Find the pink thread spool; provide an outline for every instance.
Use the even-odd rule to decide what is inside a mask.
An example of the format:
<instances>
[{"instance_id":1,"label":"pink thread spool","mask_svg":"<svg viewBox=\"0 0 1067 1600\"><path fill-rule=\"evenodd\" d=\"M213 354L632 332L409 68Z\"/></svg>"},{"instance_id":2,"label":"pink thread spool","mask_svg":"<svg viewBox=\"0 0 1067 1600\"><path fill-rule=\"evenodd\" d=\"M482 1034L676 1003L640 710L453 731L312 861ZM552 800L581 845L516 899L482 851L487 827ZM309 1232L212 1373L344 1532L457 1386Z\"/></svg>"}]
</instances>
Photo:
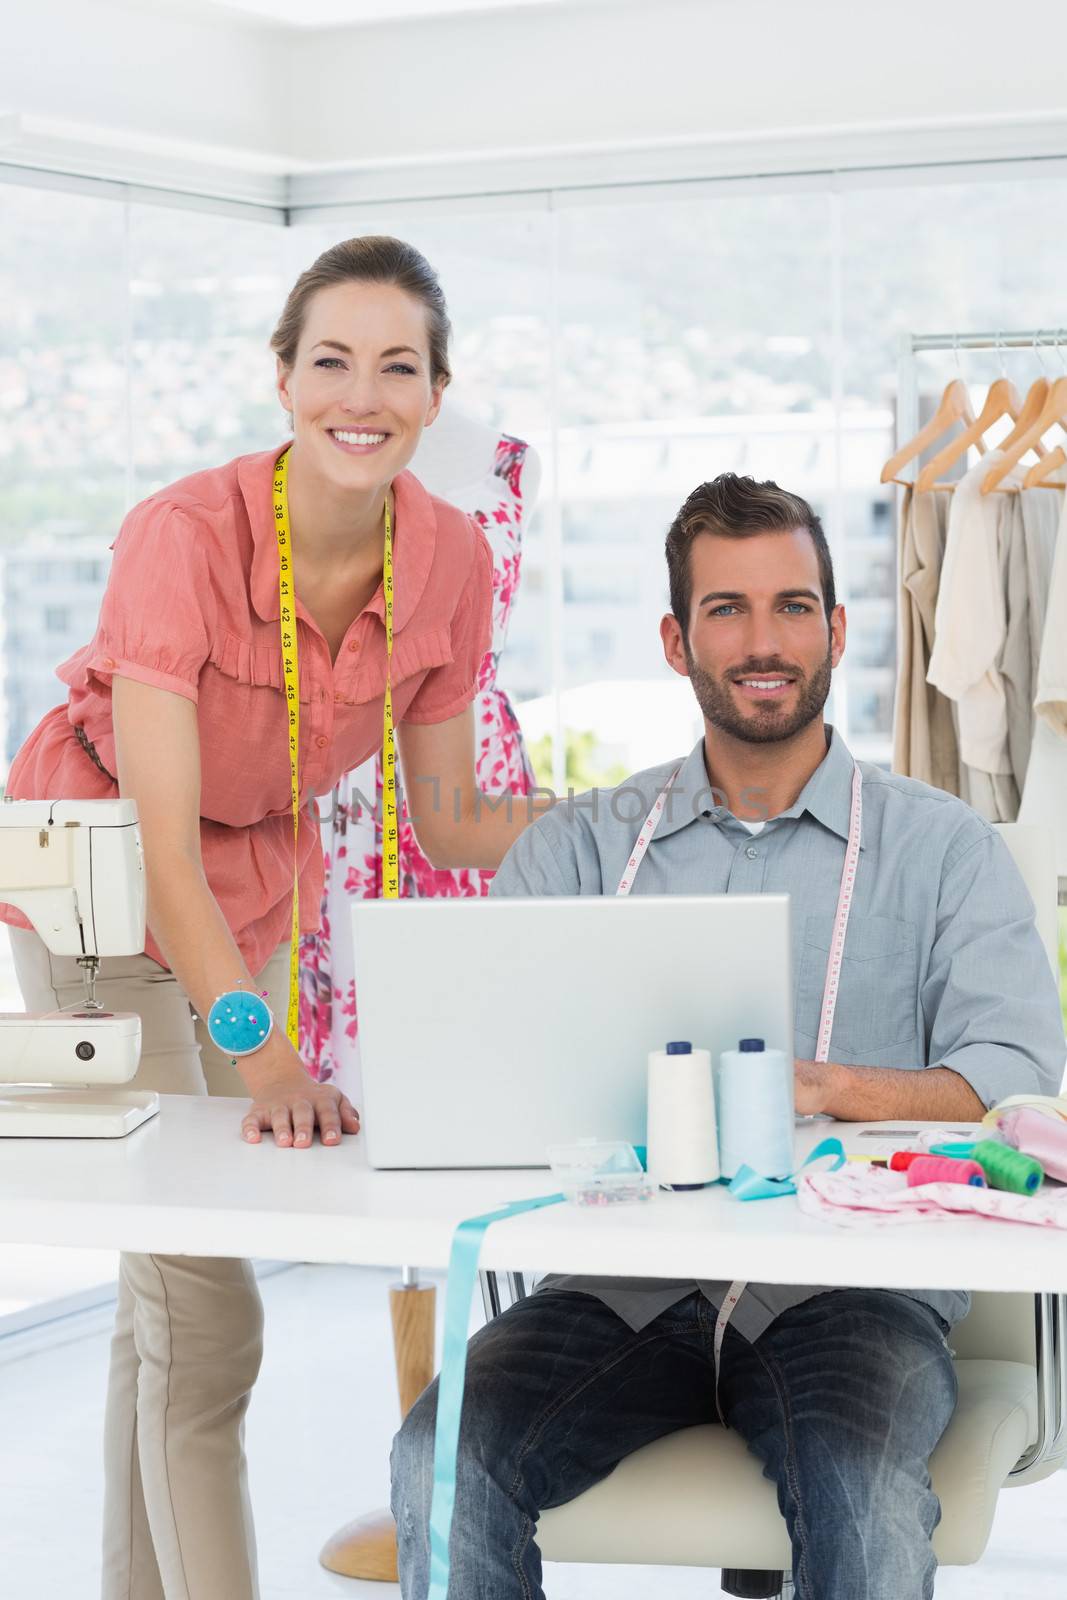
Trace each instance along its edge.
<instances>
[{"instance_id":1,"label":"pink thread spool","mask_svg":"<svg viewBox=\"0 0 1067 1600\"><path fill-rule=\"evenodd\" d=\"M918 1154L907 1166L907 1183L909 1187L938 1182L946 1182L977 1187L987 1187L987 1180L982 1168L976 1160Z\"/></svg>"}]
</instances>

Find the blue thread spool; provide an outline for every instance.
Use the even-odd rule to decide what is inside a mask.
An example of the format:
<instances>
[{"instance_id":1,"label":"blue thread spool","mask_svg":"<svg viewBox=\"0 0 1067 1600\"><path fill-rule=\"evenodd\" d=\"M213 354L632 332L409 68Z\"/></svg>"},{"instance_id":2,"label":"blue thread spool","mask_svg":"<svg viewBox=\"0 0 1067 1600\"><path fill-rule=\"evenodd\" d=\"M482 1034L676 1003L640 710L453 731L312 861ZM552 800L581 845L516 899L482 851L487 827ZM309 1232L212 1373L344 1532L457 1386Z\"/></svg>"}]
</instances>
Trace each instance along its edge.
<instances>
[{"instance_id":1,"label":"blue thread spool","mask_svg":"<svg viewBox=\"0 0 1067 1600\"><path fill-rule=\"evenodd\" d=\"M251 1054L263 1045L273 1029L273 1017L269 1007L261 997L237 989L219 996L206 1019L210 1038L219 1049L231 1057L239 1057Z\"/></svg>"}]
</instances>

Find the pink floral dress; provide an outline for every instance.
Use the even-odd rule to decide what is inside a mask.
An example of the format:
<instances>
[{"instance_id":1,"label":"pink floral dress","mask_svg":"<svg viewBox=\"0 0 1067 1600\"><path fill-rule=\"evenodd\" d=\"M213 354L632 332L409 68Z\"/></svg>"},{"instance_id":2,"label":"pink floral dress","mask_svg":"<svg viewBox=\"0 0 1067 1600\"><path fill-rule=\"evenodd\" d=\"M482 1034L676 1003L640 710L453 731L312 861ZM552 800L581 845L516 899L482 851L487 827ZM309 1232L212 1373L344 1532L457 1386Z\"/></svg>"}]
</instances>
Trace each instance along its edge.
<instances>
[{"instance_id":1,"label":"pink floral dress","mask_svg":"<svg viewBox=\"0 0 1067 1600\"><path fill-rule=\"evenodd\" d=\"M360 1080L357 1009L348 903L355 898L380 897L382 878L381 806L382 768L380 755L344 776L332 795L332 812L321 799L325 877L319 931L300 940L300 1029L302 1058L313 1077L334 1083L358 1099ZM492 644L482 663L474 709L477 740L476 777L479 788L485 793L528 793L535 783L519 725L506 693L496 686L496 673L520 576L523 509L522 476L528 447L523 441L504 435L499 439L492 476L469 492L448 497L478 520L490 544L494 560L494 623ZM410 898L486 895L494 873L477 869L443 870L433 869L419 848L405 806L400 827L400 895ZM375 797L376 813L361 803Z\"/></svg>"}]
</instances>

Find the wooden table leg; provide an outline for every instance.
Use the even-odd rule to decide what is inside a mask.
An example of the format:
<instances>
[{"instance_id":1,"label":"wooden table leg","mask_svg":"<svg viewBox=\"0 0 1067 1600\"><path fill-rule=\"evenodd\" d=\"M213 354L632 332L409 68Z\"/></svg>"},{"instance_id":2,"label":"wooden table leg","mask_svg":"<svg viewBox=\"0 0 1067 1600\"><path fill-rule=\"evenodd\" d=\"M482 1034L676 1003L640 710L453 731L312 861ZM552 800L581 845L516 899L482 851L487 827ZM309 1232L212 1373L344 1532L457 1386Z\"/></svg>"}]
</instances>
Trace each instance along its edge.
<instances>
[{"instance_id":1,"label":"wooden table leg","mask_svg":"<svg viewBox=\"0 0 1067 1600\"><path fill-rule=\"evenodd\" d=\"M432 1379L434 1367L435 1286L419 1284L417 1269L404 1268L402 1283L390 1286L389 1296L401 1417L405 1417L419 1395ZM327 1541L320 1554L320 1563L329 1570L348 1577L396 1583L398 1579L395 1524L389 1509L367 1513L342 1528Z\"/></svg>"}]
</instances>

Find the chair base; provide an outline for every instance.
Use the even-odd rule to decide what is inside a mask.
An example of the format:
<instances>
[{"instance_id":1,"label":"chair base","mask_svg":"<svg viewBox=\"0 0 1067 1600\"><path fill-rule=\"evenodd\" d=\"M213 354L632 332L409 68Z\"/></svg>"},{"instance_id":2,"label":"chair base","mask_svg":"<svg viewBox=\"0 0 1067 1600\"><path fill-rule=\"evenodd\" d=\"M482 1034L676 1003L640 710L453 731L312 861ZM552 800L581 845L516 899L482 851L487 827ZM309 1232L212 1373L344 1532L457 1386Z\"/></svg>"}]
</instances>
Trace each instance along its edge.
<instances>
[{"instance_id":1,"label":"chair base","mask_svg":"<svg viewBox=\"0 0 1067 1600\"><path fill-rule=\"evenodd\" d=\"M346 1525L328 1540L319 1555L320 1564L328 1570L349 1578L394 1583L398 1582L396 1528L392 1515L387 1509L368 1514Z\"/></svg>"},{"instance_id":2,"label":"chair base","mask_svg":"<svg viewBox=\"0 0 1067 1600\"><path fill-rule=\"evenodd\" d=\"M788 1580L788 1575L779 1570L762 1570L723 1569L721 1573L721 1587L724 1593L745 1600L781 1600ZM789 1581L790 1592L793 1587Z\"/></svg>"}]
</instances>

